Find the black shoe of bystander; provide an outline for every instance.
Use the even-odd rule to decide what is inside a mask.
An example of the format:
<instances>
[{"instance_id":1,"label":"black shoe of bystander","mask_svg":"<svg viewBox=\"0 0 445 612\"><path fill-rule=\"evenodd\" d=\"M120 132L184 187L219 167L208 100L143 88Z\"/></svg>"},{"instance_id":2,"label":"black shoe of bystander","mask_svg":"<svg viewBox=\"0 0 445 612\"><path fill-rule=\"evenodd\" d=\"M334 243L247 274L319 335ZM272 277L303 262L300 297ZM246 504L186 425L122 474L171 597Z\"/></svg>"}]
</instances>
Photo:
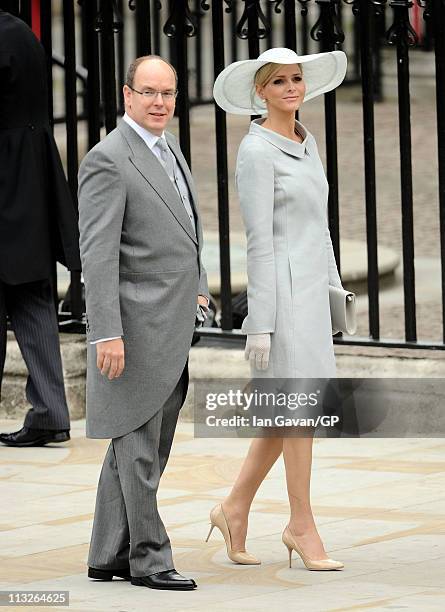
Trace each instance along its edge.
<instances>
[{"instance_id":1,"label":"black shoe of bystander","mask_svg":"<svg viewBox=\"0 0 445 612\"><path fill-rule=\"evenodd\" d=\"M53 430L33 429L24 426L22 429L16 432L0 434L0 442L6 445L14 447L21 447L42 446L51 443L57 443L69 441L70 437L69 430Z\"/></svg>"}]
</instances>

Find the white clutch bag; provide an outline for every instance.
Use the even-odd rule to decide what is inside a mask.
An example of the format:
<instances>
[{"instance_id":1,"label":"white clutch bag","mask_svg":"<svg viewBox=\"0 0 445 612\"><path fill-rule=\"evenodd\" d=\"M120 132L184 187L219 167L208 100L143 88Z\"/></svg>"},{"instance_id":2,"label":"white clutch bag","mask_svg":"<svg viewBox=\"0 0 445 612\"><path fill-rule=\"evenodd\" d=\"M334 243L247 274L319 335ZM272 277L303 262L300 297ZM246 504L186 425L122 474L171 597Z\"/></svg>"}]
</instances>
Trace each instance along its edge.
<instances>
[{"instance_id":1,"label":"white clutch bag","mask_svg":"<svg viewBox=\"0 0 445 612\"><path fill-rule=\"evenodd\" d=\"M340 331L352 335L356 333L356 297L354 293L331 285L329 285L329 297L331 317L332 333L335 334Z\"/></svg>"}]
</instances>

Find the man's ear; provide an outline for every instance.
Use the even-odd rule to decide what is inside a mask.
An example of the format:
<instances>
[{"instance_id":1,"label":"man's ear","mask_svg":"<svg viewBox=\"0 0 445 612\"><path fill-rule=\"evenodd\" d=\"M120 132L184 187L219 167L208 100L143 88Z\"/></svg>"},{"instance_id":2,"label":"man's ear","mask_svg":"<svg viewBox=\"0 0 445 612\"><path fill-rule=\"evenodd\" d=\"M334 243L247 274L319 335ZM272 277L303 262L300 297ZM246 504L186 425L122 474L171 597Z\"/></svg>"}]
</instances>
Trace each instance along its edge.
<instances>
[{"instance_id":1,"label":"man's ear","mask_svg":"<svg viewBox=\"0 0 445 612\"><path fill-rule=\"evenodd\" d=\"M127 108L131 108L131 90L126 83L123 87L123 94L125 105L129 107Z\"/></svg>"}]
</instances>

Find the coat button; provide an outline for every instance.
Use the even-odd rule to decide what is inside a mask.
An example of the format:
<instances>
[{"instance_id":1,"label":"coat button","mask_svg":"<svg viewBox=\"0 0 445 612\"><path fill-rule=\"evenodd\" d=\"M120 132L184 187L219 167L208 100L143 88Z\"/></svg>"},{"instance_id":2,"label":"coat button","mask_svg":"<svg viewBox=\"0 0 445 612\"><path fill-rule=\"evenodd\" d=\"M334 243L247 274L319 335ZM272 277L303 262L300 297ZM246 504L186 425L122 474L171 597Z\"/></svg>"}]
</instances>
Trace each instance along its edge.
<instances>
[{"instance_id":1,"label":"coat button","mask_svg":"<svg viewBox=\"0 0 445 612\"><path fill-rule=\"evenodd\" d=\"M35 127L34 125L30 123L29 125L28 123L28 127L32 130L36 129L35 128Z\"/></svg>"}]
</instances>

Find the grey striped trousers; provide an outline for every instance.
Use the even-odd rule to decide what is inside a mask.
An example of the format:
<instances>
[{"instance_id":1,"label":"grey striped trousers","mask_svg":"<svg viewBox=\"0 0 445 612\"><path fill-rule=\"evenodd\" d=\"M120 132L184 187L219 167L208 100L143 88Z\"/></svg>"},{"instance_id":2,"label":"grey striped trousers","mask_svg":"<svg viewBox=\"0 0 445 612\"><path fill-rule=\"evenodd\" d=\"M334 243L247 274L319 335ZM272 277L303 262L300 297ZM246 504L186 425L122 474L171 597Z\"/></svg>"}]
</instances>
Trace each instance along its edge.
<instances>
[{"instance_id":1,"label":"grey striped trousers","mask_svg":"<svg viewBox=\"0 0 445 612\"><path fill-rule=\"evenodd\" d=\"M57 319L50 281L46 279L17 285L10 285L0 281L0 388L3 374L6 351L6 316L9 316L14 333L29 373L26 388L26 396L32 407L27 413L24 424L28 428L55 430L66 430L70 428L69 414L65 393Z\"/></svg>"},{"instance_id":2,"label":"grey striped trousers","mask_svg":"<svg viewBox=\"0 0 445 612\"><path fill-rule=\"evenodd\" d=\"M160 478L165 468L170 452L179 413L188 385L187 365L174 391L159 411L146 423L134 431L120 437L112 439L105 457L99 481L88 563L89 567L117 570L130 567L131 575L137 578L174 568L170 542L157 507L157 494Z\"/></svg>"}]
</instances>

